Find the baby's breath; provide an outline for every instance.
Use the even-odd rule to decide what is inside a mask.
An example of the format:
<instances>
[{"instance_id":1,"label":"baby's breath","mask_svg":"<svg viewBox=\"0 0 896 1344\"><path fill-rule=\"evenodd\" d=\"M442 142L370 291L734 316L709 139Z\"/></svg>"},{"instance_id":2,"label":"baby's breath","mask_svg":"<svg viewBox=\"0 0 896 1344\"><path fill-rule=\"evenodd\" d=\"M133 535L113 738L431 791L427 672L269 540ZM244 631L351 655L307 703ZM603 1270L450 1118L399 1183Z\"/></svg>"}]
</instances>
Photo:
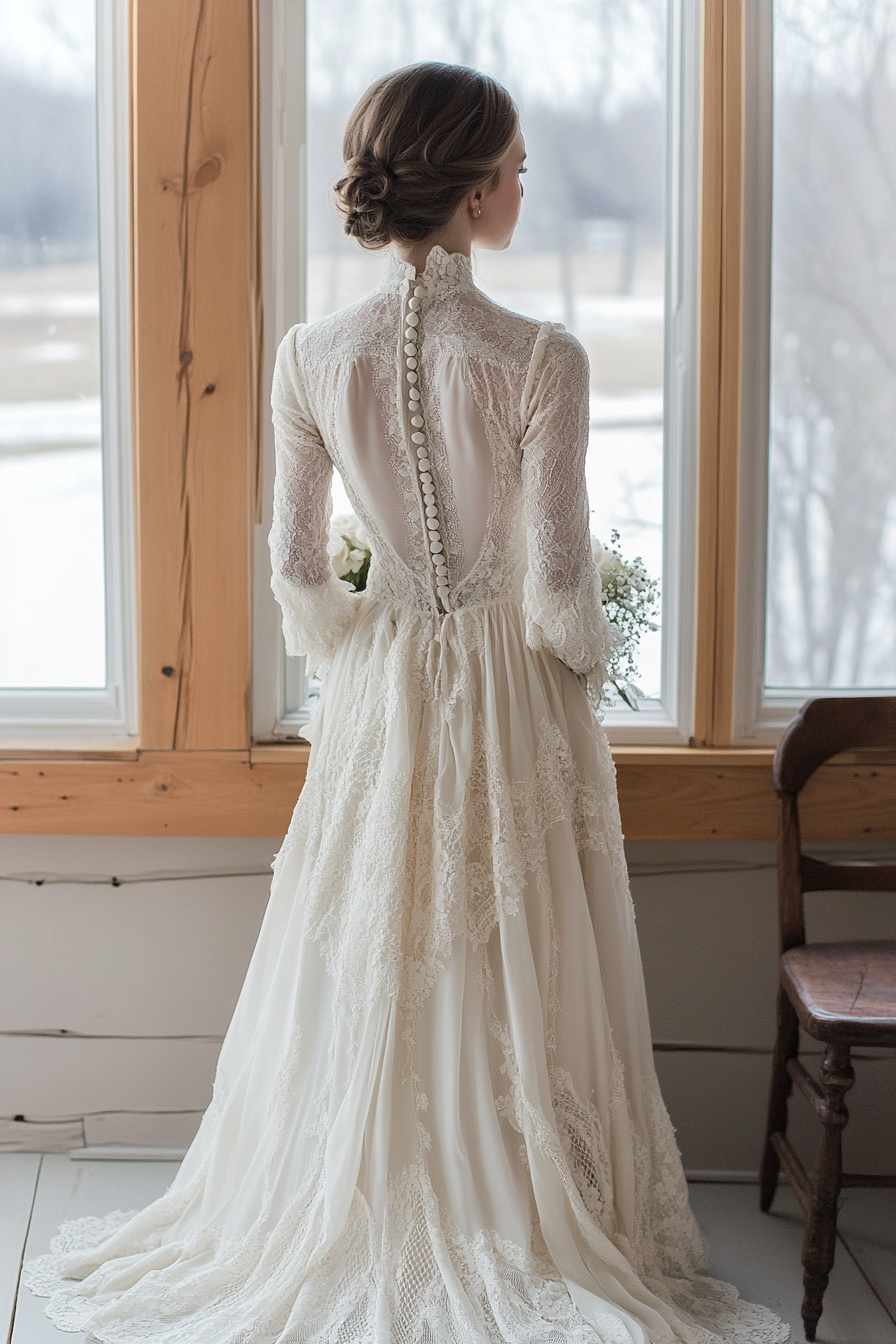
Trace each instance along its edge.
<instances>
[{"instance_id":1,"label":"baby's breath","mask_svg":"<svg viewBox=\"0 0 896 1344\"><path fill-rule=\"evenodd\" d=\"M630 561L624 559L617 547L621 535L613 529L608 548L592 535L592 553L601 578L603 607L619 638L607 663L608 685L629 708L636 709L642 694L635 682L637 671L636 655L641 636L645 630L655 631L658 627L652 618L659 612L659 582L650 576L640 556ZM345 514L331 518L327 549L335 574L357 592L365 590L371 559L371 546L363 525L354 514Z\"/></svg>"},{"instance_id":2,"label":"baby's breath","mask_svg":"<svg viewBox=\"0 0 896 1344\"><path fill-rule=\"evenodd\" d=\"M655 631L659 628L653 618L659 613L659 582L650 576L640 555L633 560L624 559L617 546L621 535L614 528L608 548L592 535L592 553L601 578L604 610L619 638L607 662L607 684L629 708L636 710L643 695L635 680L638 674L636 657L641 636L646 630Z\"/></svg>"}]
</instances>

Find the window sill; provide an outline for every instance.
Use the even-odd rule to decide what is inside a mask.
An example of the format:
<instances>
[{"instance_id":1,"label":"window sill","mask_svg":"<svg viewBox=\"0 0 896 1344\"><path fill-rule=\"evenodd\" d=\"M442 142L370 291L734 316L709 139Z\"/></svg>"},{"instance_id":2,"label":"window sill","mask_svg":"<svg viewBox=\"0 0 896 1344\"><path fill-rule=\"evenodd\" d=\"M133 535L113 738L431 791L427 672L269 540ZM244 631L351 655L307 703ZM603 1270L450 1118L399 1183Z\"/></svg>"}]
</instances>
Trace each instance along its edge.
<instances>
[{"instance_id":1,"label":"window sill","mask_svg":"<svg viewBox=\"0 0 896 1344\"><path fill-rule=\"evenodd\" d=\"M111 743L92 744L87 753L46 748L40 757L0 748L0 833L126 835L283 836L304 781L310 748L305 744L258 745L244 751L114 751ZM774 840L776 832L776 805L771 783L772 748L712 749L624 746L614 747L623 826L628 839L695 840ZM891 754L868 759L851 753L821 769L804 794L804 835L811 840L896 840L896 758Z\"/></svg>"},{"instance_id":2,"label":"window sill","mask_svg":"<svg viewBox=\"0 0 896 1344\"><path fill-rule=\"evenodd\" d=\"M19 760L39 760L44 761L67 760L108 760L124 759L137 760L139 753L139 742L136 737L124 738L103 737L79 739L66 738L26 739L0 737L0 762Z\"/></svg>"}]
</instances>

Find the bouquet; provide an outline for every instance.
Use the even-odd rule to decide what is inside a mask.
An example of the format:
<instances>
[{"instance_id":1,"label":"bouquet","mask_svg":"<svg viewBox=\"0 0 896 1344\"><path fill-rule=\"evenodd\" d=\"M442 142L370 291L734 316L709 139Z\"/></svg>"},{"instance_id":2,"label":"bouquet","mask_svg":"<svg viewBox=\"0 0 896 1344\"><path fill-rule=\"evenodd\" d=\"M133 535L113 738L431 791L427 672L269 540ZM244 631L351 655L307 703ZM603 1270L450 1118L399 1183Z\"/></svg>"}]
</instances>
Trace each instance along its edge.
<instances>
[{"instance_id":1,"label":"bouquet","mask_svg":"<svg viewBox=\"0 0 896 1344\"><path fill-rule=\"evenodd\" d=\"M645 630L655 631L658 627L652 618L658 611L658 581L650 577L640 557L626 561L616 547L621 535L613 529L608 548L592 535L592 554L602 582L602 600L606 614L618 637L607 663L608 684L626 705L637 711L641 693L634 680L637 675L636 653L641 636ZM327 549L335 575L357 593L365 590L371 559L371 546L363 525L354 514L336 515L331 519Z\"/></svg>"},{"instance_id":2,"label":"bouquet","mask_svg":"<svg viewBox=\"0 0 896 1344\"><path fill-rule=\"evenodd\" d=\"M625 560L616 547L621 535L614 529L611 534L609 547L604 546L595 536L591 538L592 554L602 582L602 600L605 612L618 638L607 662L607 683L630 709L637 710L642 693L633 679L637 676L636 656L640 639L645 630L655 631L659 628L653 619L659 612L659 582L650 577L640 556L631 561Z\"/></svg>"},{"instance_id":3,"label":"bouquet","mask_svg":"<svg viewBox=\"0 0 896 1344\"><path fill-rule=\"evenodd\" d=\"M327 551L336 576L348 584L353 591L360 592L365 589L371 560L370 543L362 523L353 513L331 517Z\"/></svg>"}]
</instances>

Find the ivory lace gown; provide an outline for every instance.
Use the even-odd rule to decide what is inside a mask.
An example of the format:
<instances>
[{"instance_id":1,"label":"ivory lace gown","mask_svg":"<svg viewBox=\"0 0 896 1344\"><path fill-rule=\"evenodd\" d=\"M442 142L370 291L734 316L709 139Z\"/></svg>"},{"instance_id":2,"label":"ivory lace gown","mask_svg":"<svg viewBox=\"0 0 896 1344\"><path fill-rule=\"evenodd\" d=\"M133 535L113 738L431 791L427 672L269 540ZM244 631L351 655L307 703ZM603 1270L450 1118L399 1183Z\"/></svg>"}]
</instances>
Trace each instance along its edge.
<instances>
[{"instance_id":1,"label":"ivory lace gown","mask_svg":"<svg viewBox=\"0 0 896 1344\"><path fill-rule=\"evenodd\" d=\"M709 1276L669 1121L657 1085L609 751L586 694L601 688L608 635L590 551L584 465L588 412L588 360L572 336L499 308L474 287L466 258L434 249L422 276L394 257L379 290L359 304L288 334L279 351L273 401L279 451L272 558L289 650L327 670L307 780L275 868L270 905L219 1062L212 1104L169 1192L143 1212L69 1224L28 1276L59 1326L114 1344L543 1344L773 1344L789 1336L775 1316ZM375 560L362 598L334 578L325 549L333 463L372 539Z\"/></svg>"}]
</instances>

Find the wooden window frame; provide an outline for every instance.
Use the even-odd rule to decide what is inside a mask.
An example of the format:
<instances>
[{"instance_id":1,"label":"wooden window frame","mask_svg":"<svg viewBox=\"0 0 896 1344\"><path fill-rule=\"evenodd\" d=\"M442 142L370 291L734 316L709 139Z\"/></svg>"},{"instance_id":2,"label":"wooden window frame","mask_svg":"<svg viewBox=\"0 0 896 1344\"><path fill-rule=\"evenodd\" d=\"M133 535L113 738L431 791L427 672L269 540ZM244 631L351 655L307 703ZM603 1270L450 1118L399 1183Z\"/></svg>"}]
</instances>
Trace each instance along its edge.
<instances>
[{"instance_id":1,"label":"wooden window frame","mask_svg":"<svg viewBox=\"0 0 896 1344\"><path fill-rule=\"evenodd\" d=\"M140 741L0 744L0 833L282 836L305 776L309 748L295 745L253 746L250 721L251 579L254 522L259 516L261 386L257 77L259 0L131 0L131 126L133 205L133 375ZM772 747L734 748L742 345L745 0L703 0L698 489L694 738L690 747L614 746L624 830L631 839L773 839ZM808 839L896 839L896 819L887 800L896 782L896 759L869 763L848 756L825 767L807 791L804 830ZM833 803L844 769L860 783L851 807Z\"/></svg>"}]
</instances>

